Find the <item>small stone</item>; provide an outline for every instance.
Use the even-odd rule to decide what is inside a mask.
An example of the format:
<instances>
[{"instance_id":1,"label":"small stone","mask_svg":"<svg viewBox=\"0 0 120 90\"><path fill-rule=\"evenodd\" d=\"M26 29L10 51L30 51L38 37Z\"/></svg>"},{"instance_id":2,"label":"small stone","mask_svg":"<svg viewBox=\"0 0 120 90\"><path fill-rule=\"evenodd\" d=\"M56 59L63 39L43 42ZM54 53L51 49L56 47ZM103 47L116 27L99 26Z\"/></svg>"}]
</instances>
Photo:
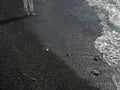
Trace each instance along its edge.
<instances>
[{"instance_id":1,"label":"small stone","mask_svg":"<svg viewBox=\"0 0 120 90\"><path fill-rule=\"evenodd\" d=\"M66 54L67 57L68 55L68 57L72 55L70 54Z\"/></svg>"},{"instance_id":2,"label":"small stone","mask_svg":"<svg viewBox=\"0 0 120 90\"><path fill-rule=\"evenodd\" d=\"M99 76L100 74L101 73L97 70L92 70L91 73L96 76Z\"/></svg>"},{"instance_id":3,"label":"small stone","mask_svg":"<svg viewBox=\"0 0 120 90\"><path fill-rule=\"evenodd\" d=\"M25 76L27 76L27 74L25 73L22 74Z\"/></svg>"},{"instance_id":4,"label":"small stone","mask_svg":"<svg viewBox=\"0 0 120 90\"><path fill-rule=\"evenodd\" d=\"M42 81L45 79L43 78L39 79Z\"/></svg>"},{"instance_id":5,"label":"small stone","mask_svg":"<svg viewBox=\"0 0 120 90\"><path fill-rule=\"evenodd\" d=\"M44 80L47 82L48 82L48 79Z\"/></svg>"},{"instance_id":6,"label":"small stone","mask_svg":"<svg viewBox=\"0 0 120 90\"><path fill-rule=\"evenodd\" d=\"M24 88L24 85L19 85L23 88Z\"/></svg>"},{"instance_id":7,"label":"small stone","mask_svg":"<svg viewBox=\"0 0 120 90\"><path fill-rule=\"evenodd\" d=\"M48 47L47 49L46 47L46 51L49 51Z\"/></svg>"},{"instance_id":8,"label":"small stone","mask_svg":"<svg viewBox=\"0 0 120 90\"><path fill-rule=\"evenodd\" d=\"M31 78L32 81L36 81L38 79L34 78Z\"/></svg>"},{"instance_id":9,"label":"small stone","mask_svg":"<svg viewBox=\"0 0 120 90\"><path fill-rule=\"evenodd\" d=\"M49 51L49 49L48 48L44 48L41 50L45 51Z\"/></svg>"},{"instance_id":10,"label":"small stone","mask_svg":"<svg viewBox=\"0 0 120 90\"><path fill-rule=\"evenodd\" d=\"M94 56L94 61L100 61L101 60L100 56Z\"/></svg>"},{"instance_id":11,"label":"small stone","mask_svg":"<svg viewBox=\"0 0 120 90\"><path fill-rule=\"evenodd\" d=\"M20 80L20 77L18 77L18 80Z\"/></svg>"}]
</instances>

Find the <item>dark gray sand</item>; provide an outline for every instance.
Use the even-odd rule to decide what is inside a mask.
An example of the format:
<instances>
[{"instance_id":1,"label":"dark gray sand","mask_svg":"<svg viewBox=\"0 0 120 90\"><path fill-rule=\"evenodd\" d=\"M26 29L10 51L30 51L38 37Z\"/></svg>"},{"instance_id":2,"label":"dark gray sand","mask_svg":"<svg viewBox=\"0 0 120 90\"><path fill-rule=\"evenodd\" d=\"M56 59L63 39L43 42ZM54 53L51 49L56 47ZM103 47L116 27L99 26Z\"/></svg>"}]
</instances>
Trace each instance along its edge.
<instances>
[{"instance_id":1,"label":"dark gray sand","mask_svg":"<svg viewBox=\"0 0 120 90\"><path fill-rule=\"evenodd\" d=\"M95 55L99 54L94 47L94 42L97 37L101 35L102 28L99 24L99 21L93 8L88 7L84 0L35 0L35 8L38 15L34 17L28 17L24 16L23 9L22 0L0 0L0 88L3 90L115 90L115 87L111 79L111 73L112 73L111 69L104 61Z\"/></svg>"}]
</instances>

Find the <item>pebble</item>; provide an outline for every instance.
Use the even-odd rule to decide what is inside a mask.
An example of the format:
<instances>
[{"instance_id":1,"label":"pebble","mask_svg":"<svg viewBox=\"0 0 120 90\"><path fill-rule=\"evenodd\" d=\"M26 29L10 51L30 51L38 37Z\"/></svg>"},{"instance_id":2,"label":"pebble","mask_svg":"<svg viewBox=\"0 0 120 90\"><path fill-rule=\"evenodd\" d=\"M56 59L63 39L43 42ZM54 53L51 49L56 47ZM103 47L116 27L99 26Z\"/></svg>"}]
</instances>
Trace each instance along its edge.
<instances>
[{"instance_id":1,"label":"pebble","mask_svg":"<svg viewBox=\"0 0 120 90\"><path fill-rule=\"evenodd\" d=\"M44 48L41 50L45 51L49 51L49 49L48 48Z\"/></svg>"},{"instance_id":2,"label":"pebble","mask_svg":"<svg viewBox=\"0 0 120 90\"><path fill-rule=\"evenodd\" d=\"M32 81L36 81L38 79L34 78L31 78Z\"/></svg>"},{"instance_id":3,"label":"pebble","mask_svg":"<svg viewBox=\"0 0 120 90\"><path fill-rule=\"evenodd\" d=\"M101 60L100 56L94 56L94 61L100 61Z\"/></svg>"},{"instance_id":4,"label":"pebble","mask_svg":"<svg viewBox=\"0 0 120 90\"><path fill-rule=\"evenodd\" d=\"M47 49L46 47L46 51L49 51L48 47Z\"/></svg>"},{"instance_id":5,"label":"pebble","mask_svg":"<svg viewBox=\"0 0 120 90\"><path fill-rule=\"evenodd\" d=\"M68 57L72 55L70 54L66 54L67 57L68 55Z\"/></svg>"},{"instance_id":6,"label":"pebble","mask_svg":"<svg viewBox=\"0 0 120 90\"><path fill-rule=\"evenodd\" d=\"M100 71L96 70L92 70L91 73L96 76L99 76L100 75Z\"/></svg>"},{"instance_id":7,"label":"pebble","mask_svg":"<svg viewBox=\"0 0 120 90\"><path fill-rule=\"evenodd\" d=\"M20 77L16 78L19 80L20 80Z\"/></svg>"}]
</instances>

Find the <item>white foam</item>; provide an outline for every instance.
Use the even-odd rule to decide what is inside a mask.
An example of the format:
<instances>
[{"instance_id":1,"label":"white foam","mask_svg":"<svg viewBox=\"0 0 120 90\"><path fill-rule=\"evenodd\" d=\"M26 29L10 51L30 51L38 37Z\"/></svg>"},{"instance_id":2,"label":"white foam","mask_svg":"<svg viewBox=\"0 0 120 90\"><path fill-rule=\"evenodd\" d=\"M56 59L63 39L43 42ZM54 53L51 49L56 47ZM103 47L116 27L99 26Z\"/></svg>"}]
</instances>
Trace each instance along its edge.
<instances>
[{"instance_id":1,"label":"white foam","mask_svg":"<svg viewBox=\"0 0 120 90\"><path fill-rule=\"evenodd\" d=\"M120 0L85 0L88 2L89 6L94 7L95 7L96 13L97 11L98 16L101 21L100 23L103 27L103 31L101 36L96 39L95 44L95 48L99 50L102 54L104 59L108 64L109 66L117 68L118 72L120 72L120 67L119 69L120 65ZM113 80L117 87L117 90L120 90L120 77L119 79L117 75L116 79L114 74L113 76ZM115 27L117 27L118 30L117 31Z\"/></svg>"},{"instance_id":2,"label":"white foam","mask_svg":"<svg viewBox=\"0 0 120 90\"><path fill-rule=\"evenodd\" d=\"M117 31L113 29L115 28L111 28L109 24L109 23L119 28L120 26L120 0L87 0L89 5L96 8L97 14L98 12L98 17L99 17L101 21L100 23L103 27L103 29L102 36L97 38L95 42L95 46L102 54L103 52L103 56L106 61L110 66L114 66L119 65L120 61L120 36L119 32L115 32Z\"/></svg>"}]
</instances>

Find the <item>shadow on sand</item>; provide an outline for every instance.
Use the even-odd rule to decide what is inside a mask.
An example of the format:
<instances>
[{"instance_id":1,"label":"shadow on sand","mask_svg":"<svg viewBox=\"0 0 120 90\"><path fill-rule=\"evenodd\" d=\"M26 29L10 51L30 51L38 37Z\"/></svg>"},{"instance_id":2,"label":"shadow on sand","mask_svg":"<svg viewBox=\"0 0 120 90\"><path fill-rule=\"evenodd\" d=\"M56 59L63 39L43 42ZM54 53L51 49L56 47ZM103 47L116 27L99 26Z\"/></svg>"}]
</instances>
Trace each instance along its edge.
<instances>
[{"instance_id":1,"label":"shadow on sand","mask_svg":"<svg viewBox=\"0 0 120 90\"><path fill-rule=\"evenodd\" d=\"M80 78L79 75L66 65L64 61L59 58L56 54L51 51L45 51L44 46L36 41L35 39L30 40L29 37L25 34L23 35L26 35L22 40L18 39L14 41L16 43L7 42L9 41L4 41L4 42L0 40L0 83L0 89L3 90L100 90L97 88L89 85L89 82L85 80ZM37 45L34 44L37 43Z\"/></svg>"},{"instance_id":2,"label":"shadow on sand","mask_svg":"<svg viewBox=\"0 0 120 90\"><path fill-rule=\"evenodd\" d=\"M10 18L11 19L2 20L0 21L0 25L8 24L9 23L17 21L23 19L30 17L31 16L23 15L25 16L21 16Z\"/></svg>"}]
</instances>

